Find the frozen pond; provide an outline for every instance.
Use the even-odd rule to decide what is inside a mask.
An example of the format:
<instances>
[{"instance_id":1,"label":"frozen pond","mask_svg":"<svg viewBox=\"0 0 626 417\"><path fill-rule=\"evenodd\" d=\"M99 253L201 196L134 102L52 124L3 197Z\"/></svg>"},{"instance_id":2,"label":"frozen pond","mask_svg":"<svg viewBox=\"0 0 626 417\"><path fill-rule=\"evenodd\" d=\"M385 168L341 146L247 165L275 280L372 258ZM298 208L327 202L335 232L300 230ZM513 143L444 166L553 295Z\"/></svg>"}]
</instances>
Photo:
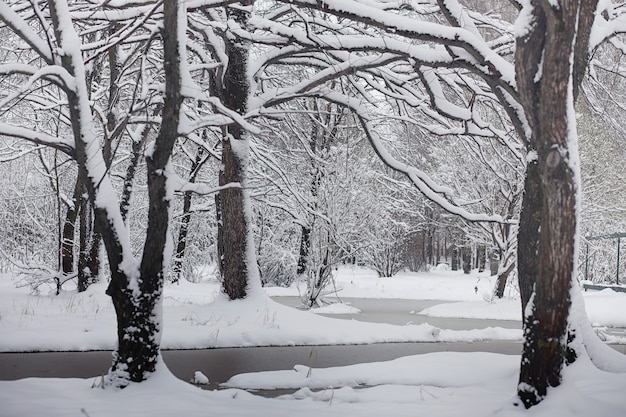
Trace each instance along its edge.
<instances>
[{"instance_id":1,"label":"frozen pond","mask_svg":"<svg viewBox=\"0 0 626 417\"><path fill-rule=\"evenodd\" d=\"M296 364L320 368L389 360L405 356L439 351L463 352L480 351L507 354L519 354L522 346L516 342L488 341L468 343L392 343L361 345L319 346L288 346L177 350L162 351L163 357L170 370L180 379L188 381L193 377L195 371L202 371L212 382L203 388L214 389L234 375L249 372L292 369ZM81 352L0 353L0 380L13 380L28 377L77 377L86 378L105 374L111 362L111 352L107 351ZM388 323L400 325L410 323L417 324L426 322L437 327L458 330L493 327L521 328L520 322L512 321L425 317L414 313L444 301L384 299L341 299L345 302L361 310L361 314L328 315L341 319ZM283 304L296 307L302 303L297 297L276 297L275 300ZM613 346L622 353L626 346ZM277 392L268 392L261 395L275 395Z\"/></svg>"},{"instance_id":2,"label":"frozen pond","mask_svg":"<svg viewBox=\"0 0 626 417\"><path fill-rule=\"evenodd\" d=\"M457 330L463 330L480 329L490 327L497 327L521 329L521 321L450 318L428 317L416 313L424 309L438 304L447 303L451 301L427 300L379 299L340 298L341 301L362 311L358 314L335 314L331 315L321 314L325 316L343 319L353 319L367 322L386 323L398 325L428 323L433 326L446 329ZM303 305L298 297L272 297L279 303L293 307L297 307ZM337 300L329 297L326 299L334 301Z\"/></svg>"}]
</instances>

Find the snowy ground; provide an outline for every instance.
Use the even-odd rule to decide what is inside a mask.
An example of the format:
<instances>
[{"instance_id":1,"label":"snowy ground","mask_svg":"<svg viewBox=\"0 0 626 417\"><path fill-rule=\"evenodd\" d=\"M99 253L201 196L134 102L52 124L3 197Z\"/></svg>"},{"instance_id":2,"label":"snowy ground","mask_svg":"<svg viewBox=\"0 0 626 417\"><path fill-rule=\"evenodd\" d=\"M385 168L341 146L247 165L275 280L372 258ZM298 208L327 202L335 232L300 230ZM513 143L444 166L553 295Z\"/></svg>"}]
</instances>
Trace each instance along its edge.
<instances>
[{"instance_id":1,"label":"snowy ground","mask_svg":"<svg viewBox=\"0 0 626 417\"><path fill-rule=\"evenodd\" d=\"M382 412L396 416L432 415L437 416L514 416L521 415L544 416L622 416L626 414L626 374L601 372L583 358L567 370L564 384L551 392L547 400L528 412L513 405L520 357L486 353L434 353L403 358L394 361L315 370L299 365L292 371L266 372L237 376L228 383L235 388L217 392L207 392L175 379L164 367L149 381L118 392L96 389L98 379L48 379L32 378L14 382L0 382L0 417L35 416L201 416L257 416L261 410L271 410L271 415L379 416ZM186 283L165 287L163 347L183 347L368 343L390 341L468 341L490 339L519 340L521 331L499 328L465 331L453 331L425 325L399 326L333 319L285 307L261 295L241 302L227 302L220 295L216 281L208 280L196 284ZM113 311L102 284L92 286L87 293L79 294L69 291L59 296L29 295L26 288L17 289L10 276L0 276L0 351L111 349L114 343L115 327ZM341 297L359 297L454 300L459 302L435 306L422 313L436 316L519 320L519 302L513 298L490 303L489 294L493 284L488 276L437 271L426 274L400 274L393 278L379 279L370 271L359 269L339 270L337 285ZM609 291L584 294L589 317L596 326L626 326L626 294ZM238 388L293 388L297 393L278 399L267 399L252 395ZM268 295L297 295L299 289L266 288ZM345 306L332 306L324 312L355 312Z\"/></svg>"}]
</instances>

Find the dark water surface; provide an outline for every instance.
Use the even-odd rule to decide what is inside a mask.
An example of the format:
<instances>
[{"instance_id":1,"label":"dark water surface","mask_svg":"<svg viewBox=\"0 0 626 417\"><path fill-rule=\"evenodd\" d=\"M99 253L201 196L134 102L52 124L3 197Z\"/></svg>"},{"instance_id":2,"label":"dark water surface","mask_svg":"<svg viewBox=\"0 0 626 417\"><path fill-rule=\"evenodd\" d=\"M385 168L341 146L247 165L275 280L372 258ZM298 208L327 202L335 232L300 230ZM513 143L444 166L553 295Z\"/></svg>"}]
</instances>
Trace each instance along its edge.
<instances>
[{"instance_id":1,"label":"dark water surface","mask_svg":"<svg viewBox=\"0 0 626 417\"><path fill-rule=\"evenodd\" d=\"M483 351L510 354L520 354L520 343L508 342L481 342L477 343L392 343L364 345L315 346L263 347L229 348L190 350L167 350L162 352L164 360L170 370L180 379L188 381L192 378L195 371L202 371L212 383L208 388L214 388L234 375L241 373L274 370L288 370L299 364L319 368L389 360L404 356L431 352L450 351L468 352L473 351ZM88 378L105 374L111 364L111 351L90 351L83 352L0 353L0 380L14 380L29 377Z\"/></svg>"},{"instance_id":2,"label":"dark water surface","mask_svg":"<svg viewBox=\"0 0 626 417\"><path fill-rule=\"evenodd\" d=\"M188 381L193 377L195 371L202 371L212 382L204 388L214 389L234 375L241 373L275 370L289 370L298 364L320 368L390 360L404 356L434 352L470 352L477 351L507 354L521 354L521 344L514 342L489 341L468 343L391 343L363 345L316 346L260 347L207 349L193 350L168 350L162 352L164 360L170 370L180 379ZM107 372L111 362L111 352L106 351L80 352L0 353L0 380L14 380L29 377L96 378ZM332 317L393 324L422 323L427 322L436 327L460 330L490 327L521 328L520 322L512 321L461 319L442 319L410 314L444 301L343 299L363 311L359 315L333 315ZM275 300L287 305L298 306L299 300L295 297L279 297ZM612 346L617 350L626 354L626 346ZM276 393L259 393L270 397Z\"/></svg>"}]
</instances>

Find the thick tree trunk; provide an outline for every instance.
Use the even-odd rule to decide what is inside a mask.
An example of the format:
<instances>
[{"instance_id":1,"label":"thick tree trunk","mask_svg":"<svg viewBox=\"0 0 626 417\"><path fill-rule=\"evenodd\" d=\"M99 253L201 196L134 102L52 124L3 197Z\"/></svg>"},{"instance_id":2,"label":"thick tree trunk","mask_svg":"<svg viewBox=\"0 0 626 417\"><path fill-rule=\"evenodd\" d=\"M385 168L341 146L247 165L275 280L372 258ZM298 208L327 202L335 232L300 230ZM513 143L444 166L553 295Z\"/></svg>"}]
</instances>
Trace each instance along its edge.
<instances>
[{"instance_id":1,"label":"thick tree trunk","mask_svg":"<svg viewBox=\"0 0 626 417\"><path fill-rule=\"evenodd\" d=\"M478 259L477 261L479 272L484 272L484 271L486 267L486 263L487 251L485 246L483 245L482 245L478 247L477 251L477 255Z\"/></svg>"},{"instance_id":2,"label":"thick tree trunk","mask_svg":"<svg viewBox=\"0 0 626 417\"><path fill-rule=\"evenodd\" d=\"M79 38L72 26L71 15L66 0L48 2L58 47L64 52L60 56L62 66L74 80L72 87L65 90L75 145L75 153L81 178L84 182L94 209L96 228L103 237L111 271L111 280L106 291L111 297L117 315L118 347L113 356L113 364L107 379L108 383L124 387L131 381L139 382L145 380L155 369L160 357L159 353L161 321L161 293L168 222L168 207L171 196L167 195L166 178L168 164L177 135L180 108L182 103L179 47L178 38L178 1L168 1L163 3L164 19L163 37L165 88L163 122L152 153L148 162L148 176L149 198L148 228L143 256L139 268L132 254L118 206L112 206L108 198L113 189L89 108L89 97Z\"/></svg>"},{"instance_id":3,"label":"thick tree trunk","mask_svg":"<svg viewBox=\"0 0 626 417\"><path fill-rule=\"evenodd\" d=\"M524 224L520 224L521 249L519 262L526 262L529 255L538 259L534 289L525 306L524 335L518 394L526 409L537 404L547 395L548 388L560 385L563 365L575 359L569 349L568 321L571 302L571 290L574 279L577 236L578 159L573 106L574 94L574 81L580 77L573 75L574 47L580 27L578 18L581 7L595 9L596 0L583 0L554 4L537 0L530 0L533 22L517 40L516 71L520 99L532 132L531 149L537 150L537 164L530 163L524 199L529 206L523 206ZM532 263L523 265L520 279L532 279ZM529 188L538 187L540 196L530 195ZM535 227L537 211L541 213L540 229ZM528 181L539 177L538 185ZM583 38L588 38L588 33L580 33ZM522 236L524 229L530 236ZM583 23L583 32L589 27ZM532 246L538 241L536 251Z\"/></svg>"},{"instance_id":4,"label":"thick tree trunk","mask_svg":"<svg viewBox=\"0 0 626 417\"><path fill-rule=\"evenodd\" d=\"M116 312L118 345L113 355L113 363L107 379L109 384L120 387L126 386L129 381L140 382L148 378L155 370L159 357L161 325L157 307L160 302L161 287L159 283L160 277L149 277L142 275L142 284L140 290L146 296L136 294L128 287L129 277L119 271L112 278L106 293L111 297ZM153 290L153 294L147 293L148 290Z\"/></svg>"},{"instance_id":5,"label":"thick tree trunk","mask_svg":"<svg viewBox=\"0 0 626 417\"><path fill-rule=\"evenodd\" d=\"M185 192L183 200L183 210L176 247L174 255L172 270L172 282L177 282L181 279L183 262L187 246L187 242L189 227L191 216L190 210L191 206L192 192Z\"/></svg>"},{"instance_id":6,"label":"thick tree trunk","mask_svg":"<svg viewBox=\"0 0 626 417\"><path fill-rule=\"evenodd\" d=\"M539 268L539 240L543 199L539 175L538 165L536 159L529 162L527 166L520 216L518 232L517 261L518 265L518 281L520 292L522 315L524 316L529 301L533 292Z\"/></svg>"},{"instance_id":7,"label":"thick tree trunk","mask_svg":"<svg viewBox=\"0 0 626 417\"><path fill-rule=\"evenodd\" d=\"M97 282L100 274L101 262L100 250L102 243L102 238L98 231L95 228L93 216L93 207L90 207L90 213L91 237L88 254L87 264L86 266L90 275L89 280L89 284Z\"/></svg>"},{"instance_id":8,"label":"thick tree trunk","mask_svg":"<svg viewBox=\"0 0 626 417\"><path fill-rule=\"evenodd\" d=\"M247 237L250 220L247 207L244 201L245 197L243 188L228 188L220 192L221 216L221 231L220 236L222 240L221 247L223 251L222 260L223 272L223 289L230 299L238 299L245 298L247 291L249 268L254 266L248 264L247 253ZM223 141L222 158L224 167L223 176L224 183L220 185L236 183L243 184L243 162L233 149L232 141L241 141L241 131ZM228 129L232 132L241 129Z\"/></svg>"},{"instance_id":9,"label":"thick tree trunk","mask_svg":"<svg viewBox=\"0 0 626 417\"><path fill-rule=\"evenodd\" d=\"M183 99L181 92L180 55L178 33L178 1L169 1L164 3L164 28L162 32L164 49L165 92L162 123L151 154L146 156L149 198L148 217L148 225L139 272L138 289L128 287L128 277L117 274L112 278L107 292L112 298L117 315L118 327L118 347L113 363L111 374L126 377L131 381L139 382L148 378L155 370L160 357L161 321L161 300L166 260L165 250L169 228L169 204L171 197L168 193L167 180L169 162L178 134L180 111Z\"/></svg>"},{"instance_id":10,"label":"thick tree trunk","mask_svg":"<svg viewBox=\"0 0 626 417\"><path fill-rule=\"evenodd\" d=\"M225 242L223 232L224 229L223 222L222 210L221 193L215 193L215 209L217 228L216 244L218 267L219 274L223 281L224 273L224 252L225 254L224 245ZM223 179L223 172L219 172L219 184L224 184Z\"/></svg>"},{"instance_id":11,"label":"thick tree trunk","mask_svg":"<svg viewBox=\"0 0 626 417\"><path fill-rule=\"evenodd\" d=\"M96 281L100 271L100 250L101 236L95 228L93 221L93 207L88 198L80 197L80 204L79 233L79 250L77 288L78 292L84 292L90 285Z\"/></svg>"},{"instance_id":12,"label":"thick tree trunk","mask_svg":"<svg viewBox=\"0 0 626 417\"><path fill-rule=\"evenodd\" d=\"M490 276L494 276L498 274L498 272L500 261L500 256L499 251L494 251L490 254L489 258L489 262Z\"/></svg>"},{"instance_id":13,"label":"thick tree trunk","mask_svg":"<svg viewBox=\"0 0 626 417\"><path fill-rule=\"evenodd\" d=\"M252 275L251 268L258 268L254 259L254 248L250 246L251 218L249 197L243 187L245 183L245 167L248 151L244 136L245 132L242 126L234 123L227 127L222 142L222 157L223 169L220 176L220 184L238 184L242 187L232 187L221 190L219 198L221 220L218 235L218 247L224 251L221 257L222 267L223 289L230 299L241 299L247 295L248 281ZM247 71L249 50L245 41L226 38L225 42L228 64L224 74L220 97L224 105L242 115L246 112L249 93L249 85ZM244 8L227 7L227 15L242 26L247 25L248 13ZM247 7L251 2L241 3Z\"/></svg>"}]
</instances>

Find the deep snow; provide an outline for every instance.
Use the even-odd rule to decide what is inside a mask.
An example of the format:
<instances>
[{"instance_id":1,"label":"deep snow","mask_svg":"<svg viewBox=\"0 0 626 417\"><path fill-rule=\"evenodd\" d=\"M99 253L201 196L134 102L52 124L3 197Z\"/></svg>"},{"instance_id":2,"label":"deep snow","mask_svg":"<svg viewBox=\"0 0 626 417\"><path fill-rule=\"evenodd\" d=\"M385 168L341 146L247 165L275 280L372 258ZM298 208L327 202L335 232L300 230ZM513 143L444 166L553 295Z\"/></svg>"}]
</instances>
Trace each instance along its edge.
<instances>
[{"instance_id":1,"label":"deep snow","mask_svg":"<svg viewBox=\"0 0 626 417\"><path fill-rule=\"evenodd\" d=\"M412 356L386 362L314 370L302 365L291 371L264 372L235 376L228 384L235 388L211 393L175 379L164 366L149 381L118 391L97 389L98 379L54 379L32 378L11 382L0 382L0 416L152 416L249 416L269 413L277 417L290 415L367 416L393 415L474 416L554 416L625 416L626 374L600 372L584 357L566 371L564 385L552 390L543 404L528 411L513 405L520 357L488 353L454 353L447 352ZM219 293L219 283L209 279L196 284L167 285L165 291L163 347L183 347L361 343L389 341L441 341L522 338L519 330L496 328L482 330L454 331L426 325L398 326L329 318L283 306L262 295L245 301L227 302ZM110 349L114 343L115 329L113 311L102 284L94 285L84 295L68 291L59 296L29 295L27 288L16 288L11 276L3 275L0 279L0 351ZM421 274L404 273L392 278L379 279L370 270L346 268L338 271L337 284L341 297L363 297L454 300L459 302L436 305L422 312L431 315L519 320L519 304L512 290L508 299L492 302L489 295L493 283L487 275L439 271ZM626 322L626 294L609 291L584 293L589 318L596 326L624 326ZM276 399L261 398L236 388L292 388L297 393ZM269 295L297 295L301 290L294 288L266 288ZM325 307L324 313L356 313L347 306Z\"/></svg>"}]
</instances>

